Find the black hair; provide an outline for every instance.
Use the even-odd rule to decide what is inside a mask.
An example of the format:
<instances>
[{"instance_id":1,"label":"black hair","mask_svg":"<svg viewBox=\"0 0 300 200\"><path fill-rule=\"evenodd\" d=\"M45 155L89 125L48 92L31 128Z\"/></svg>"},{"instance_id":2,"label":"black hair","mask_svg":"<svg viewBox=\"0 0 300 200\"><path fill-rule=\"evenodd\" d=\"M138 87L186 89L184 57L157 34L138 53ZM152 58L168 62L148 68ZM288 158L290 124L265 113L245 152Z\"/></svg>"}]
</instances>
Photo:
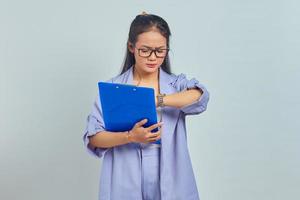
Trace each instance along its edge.
<instances>
[{"instance_id":1,"label":"black hair","mask_svg":"<svg viewBox=\"0 0 300 200\"><path fill-rule=\"evenodd\" d=\"M135 45L137 41L138 35L142 33L147 32L151 30L157 30L166 38L167 44L167 48L169 48L169 39L171 35L171 33L169 27L167 23L164 19L159 16L152 14L140 14L135 17L130 26L130 28L126 45L126 53L122 66L121 74L122 74L130 68L135 62L134 54L129 51L128 47L128 43ZM163 70L169 74L172 74L170 64L169 55L167 54L161 66L160 66Z\"/></svg>"}]
</instances>

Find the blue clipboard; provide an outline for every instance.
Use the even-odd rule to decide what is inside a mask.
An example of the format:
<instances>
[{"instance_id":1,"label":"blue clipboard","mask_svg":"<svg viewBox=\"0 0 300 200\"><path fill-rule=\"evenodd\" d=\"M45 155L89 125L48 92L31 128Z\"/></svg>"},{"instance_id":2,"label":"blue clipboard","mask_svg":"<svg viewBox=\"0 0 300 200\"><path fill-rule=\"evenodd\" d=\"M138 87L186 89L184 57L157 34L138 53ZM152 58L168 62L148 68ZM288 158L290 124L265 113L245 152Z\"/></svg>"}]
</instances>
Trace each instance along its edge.
<instances>
[{"instance_id":1,"label":"blue clipboard","mask_svg":"<svg viewBox=\"0 0 300 200\"><path fill-rule=\"evenodd\" d=\"M155 103L155 94L153 88L136 86L127 84L115 83L102 82L98 82L99 95L103 116L106 131L114 131L118 132L124 131L131 130L137 122L144 119L148 119L147 123L142 126L147 127L157 123L157 115ZM161 144L161 139L151 143ZM159 130L157 127L150 132L155 132Z\"/></svg>"}]
</instances>

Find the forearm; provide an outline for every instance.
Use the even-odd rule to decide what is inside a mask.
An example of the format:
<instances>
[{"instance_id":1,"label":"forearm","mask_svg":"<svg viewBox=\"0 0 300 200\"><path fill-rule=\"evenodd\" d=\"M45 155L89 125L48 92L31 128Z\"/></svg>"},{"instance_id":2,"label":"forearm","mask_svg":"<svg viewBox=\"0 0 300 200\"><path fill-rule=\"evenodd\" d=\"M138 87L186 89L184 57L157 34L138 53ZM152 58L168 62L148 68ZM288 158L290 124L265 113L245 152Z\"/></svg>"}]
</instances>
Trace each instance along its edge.
<instances>
[{"instance_id":1,"label":"forearm","mask_svg":"<svg viewBox=\"0 0 300 200\"><path fill-rule=\"evenodd\" d=\"M200 98L202 94L202 90L194 88L192 89L191 89L183 91L176 93L170 94L165 96L163 100L165 105L168 106L177 107L175 108L180 108L187 105L191 104L196 101Z\"/></svg>"},{"instance_id":2,"label":"forearm","mask_svg":"<svg viewBox=\"0 0 300 200\"><path fill-rule=\"evenodd\" d=\"M127 131L125 132L116 132L104 131L100 133L98 133L90 137L90 144L95 147L108 148L120 145L126 144L130 142L127 137Z\"/></svg>"},{"instance_id":3,"label":"forearm","mask_svg":"<svg viewBox=\"0 0 300 200\"><path fill-rule=\"evenodd\" d=\"M108 148L121 145L126 144L130 142L128 139L127 135L127 131L125 132L116 132L104 131L102 132L94 135L90 137L90 145L94 146L95 147ZM170 106L178 108L180 108L186 105L188 105L196 101L201 97L202 93L202 91L198 89L190 89L184 91L167 95L164 98L164 103L166 106Z\"/></svg>"}]
</instances>

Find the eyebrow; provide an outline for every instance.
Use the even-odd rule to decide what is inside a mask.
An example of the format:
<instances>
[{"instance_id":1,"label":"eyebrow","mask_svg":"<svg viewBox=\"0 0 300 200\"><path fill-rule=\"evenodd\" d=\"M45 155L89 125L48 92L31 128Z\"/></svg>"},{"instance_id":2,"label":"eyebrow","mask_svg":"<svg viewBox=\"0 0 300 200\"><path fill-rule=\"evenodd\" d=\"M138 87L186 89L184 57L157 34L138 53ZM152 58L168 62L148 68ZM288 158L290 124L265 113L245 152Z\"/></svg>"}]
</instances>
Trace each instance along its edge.
<instances>
[{"instance_id":1,"label":"eyebrow","mask_svg":"<svg viewBox=\"0 0 300 200\"><path fill-rule=\"evenodd\" d=\"M143 47L152 48L152 47L144 45L141 46ZM159 46L161 47L155 47L157 48L161 48L166 46Z\"/></svg>"}]
</instances>

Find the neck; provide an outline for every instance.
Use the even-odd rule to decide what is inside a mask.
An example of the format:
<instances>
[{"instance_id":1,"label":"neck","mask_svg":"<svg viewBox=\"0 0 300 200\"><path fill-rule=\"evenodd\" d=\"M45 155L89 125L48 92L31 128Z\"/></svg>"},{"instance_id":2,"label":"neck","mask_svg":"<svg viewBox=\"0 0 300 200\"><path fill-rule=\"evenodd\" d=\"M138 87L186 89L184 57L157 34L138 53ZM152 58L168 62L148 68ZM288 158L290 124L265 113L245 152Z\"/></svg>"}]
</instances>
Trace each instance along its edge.
<instances>
[{"instance_id":1,"label":"neck","mask_svg":"<svg viewBox=\"0 0 300 200\"><path fill-rule=\"evenodd\" d=\"M159 69L152 73L148 73L144 71L139 70L137 67L133 67L133 76L135 80L140 80L145 83L145 82L147 83L151 83L152 81L152 83L158 80L158 77Z\"/></svg>"}]
</instances>

